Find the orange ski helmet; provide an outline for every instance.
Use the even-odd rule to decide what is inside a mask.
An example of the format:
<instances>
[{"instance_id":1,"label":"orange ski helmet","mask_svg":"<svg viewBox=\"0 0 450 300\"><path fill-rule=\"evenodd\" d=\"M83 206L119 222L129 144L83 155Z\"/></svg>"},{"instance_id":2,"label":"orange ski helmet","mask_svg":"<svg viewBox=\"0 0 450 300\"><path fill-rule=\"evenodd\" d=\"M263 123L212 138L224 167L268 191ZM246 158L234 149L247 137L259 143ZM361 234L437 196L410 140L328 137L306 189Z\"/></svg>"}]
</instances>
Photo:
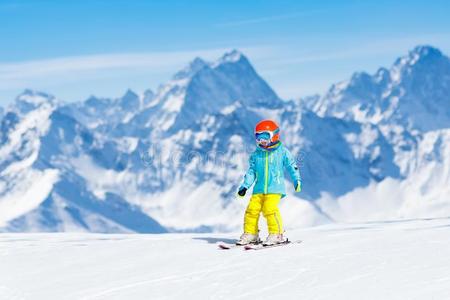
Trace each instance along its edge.
<instances>
[{"instance_id":1,"label":"orange ski helmet","mask_svg":"<svg viewBox=\"0 0 450 300\"><path fill-rule=\"evenodd\" d=\"M256 142L260 145L264 147L270 146L278 142L279 140L279 126L274 121L270 120L262 120L256 125L255 130L255 134Z\"/></svg>"}]
</instances>

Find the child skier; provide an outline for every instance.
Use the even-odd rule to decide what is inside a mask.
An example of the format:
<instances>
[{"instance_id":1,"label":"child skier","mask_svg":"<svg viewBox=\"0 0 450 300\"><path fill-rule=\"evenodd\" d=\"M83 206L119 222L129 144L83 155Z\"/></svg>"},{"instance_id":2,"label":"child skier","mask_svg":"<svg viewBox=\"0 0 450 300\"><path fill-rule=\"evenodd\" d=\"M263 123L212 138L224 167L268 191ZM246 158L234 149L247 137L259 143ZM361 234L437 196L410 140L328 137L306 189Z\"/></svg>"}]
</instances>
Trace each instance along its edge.
<instances>
[{"instance_id":1,"label":"child skier","mask_svg":"<svg viewBox=\"0 0 450 300\"><path fill-rule=\"evenodd\" d=\"M283 235L282 221L278 207L281 198L285 197L284 174L284 169L286 167L294 184L296 193L301 191L301 180L298 168L295 161L290 153L279 140L279 127L273 120L263 120L256 125L255 134L257 148L251 155L249 159L249 168L244 177L243 182L238 190L238 195L241 197L245 196L247 190L255 183L252 196L245 212L244 227L244 231L236 245L245 245L259 242L258 229L258 222L261 211L267 221L269 234L263 245L272 245L285 242L286 238Z\"/></svg>"}]
</instances>

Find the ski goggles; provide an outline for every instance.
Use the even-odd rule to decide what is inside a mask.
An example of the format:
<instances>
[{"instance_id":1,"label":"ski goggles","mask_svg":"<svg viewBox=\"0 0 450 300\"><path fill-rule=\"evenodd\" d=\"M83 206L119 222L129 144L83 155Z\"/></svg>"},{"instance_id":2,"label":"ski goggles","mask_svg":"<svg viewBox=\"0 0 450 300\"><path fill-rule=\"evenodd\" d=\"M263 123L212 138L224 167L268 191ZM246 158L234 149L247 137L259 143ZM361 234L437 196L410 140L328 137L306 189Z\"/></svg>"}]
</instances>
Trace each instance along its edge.
<instances>
[{"instance_id":1,"label":"ski goggles","mask_svg":"<svg viewBox=\"0 0 450 300\"><path fill-rule=\"evenodd\" d=\"M276 132L270 131L262 131L260 132L256 132L255 135L256 142L259 144L266 145L272 142L273 135L277 133Z\"/></svg>"}]
</instances>

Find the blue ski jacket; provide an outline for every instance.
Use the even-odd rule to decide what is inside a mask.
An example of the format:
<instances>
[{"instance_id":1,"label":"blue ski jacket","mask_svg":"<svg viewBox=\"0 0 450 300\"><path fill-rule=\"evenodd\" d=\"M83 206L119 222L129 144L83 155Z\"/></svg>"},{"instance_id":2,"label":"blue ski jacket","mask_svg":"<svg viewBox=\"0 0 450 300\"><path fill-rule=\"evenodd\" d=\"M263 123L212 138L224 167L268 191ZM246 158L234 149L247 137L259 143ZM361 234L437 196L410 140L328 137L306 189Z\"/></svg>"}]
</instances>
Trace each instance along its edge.
<instances>
[{"instance_id":1,"label":"blue ski jacket","mask_svg":"<svg viewBox=\"0 0 450 300\"><path fill-rule=\"evenodd\" d=\"M290 152L281 143L280 146L274 150L270 151L267 151L258 147L251 155L249 159L249 167L244 177L241 187L248 189L255 183L253 190L253 194L281 194L283 198L286 194L284 180L284 168L286 168L294 184L301 179L298 167Z\"/></svg>"}]
</instances>

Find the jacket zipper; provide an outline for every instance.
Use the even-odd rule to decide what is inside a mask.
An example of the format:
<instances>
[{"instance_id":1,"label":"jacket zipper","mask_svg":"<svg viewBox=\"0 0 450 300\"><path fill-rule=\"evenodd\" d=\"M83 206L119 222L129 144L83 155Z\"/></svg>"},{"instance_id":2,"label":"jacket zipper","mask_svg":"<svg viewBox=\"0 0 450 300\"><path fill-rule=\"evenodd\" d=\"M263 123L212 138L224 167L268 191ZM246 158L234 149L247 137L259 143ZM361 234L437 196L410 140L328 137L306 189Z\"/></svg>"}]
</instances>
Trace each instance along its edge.
<instances>
[{"instance_id":1,"label":"jacket zipper","mask_svg":"<svg viewBox=\"0 0 450 300\"><path fill-rule=\"evenodd\" d=\"M265 161L265 179L264 190L264 194L267 194L268 190L268 178L269 164L269 160L268 158L269 154L268 152L264 153L266 154Z\"/></svg>"}]
</instances>

